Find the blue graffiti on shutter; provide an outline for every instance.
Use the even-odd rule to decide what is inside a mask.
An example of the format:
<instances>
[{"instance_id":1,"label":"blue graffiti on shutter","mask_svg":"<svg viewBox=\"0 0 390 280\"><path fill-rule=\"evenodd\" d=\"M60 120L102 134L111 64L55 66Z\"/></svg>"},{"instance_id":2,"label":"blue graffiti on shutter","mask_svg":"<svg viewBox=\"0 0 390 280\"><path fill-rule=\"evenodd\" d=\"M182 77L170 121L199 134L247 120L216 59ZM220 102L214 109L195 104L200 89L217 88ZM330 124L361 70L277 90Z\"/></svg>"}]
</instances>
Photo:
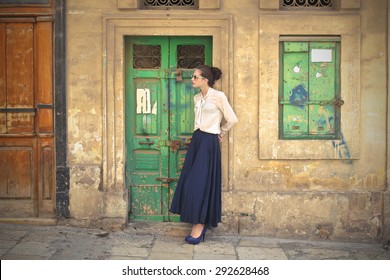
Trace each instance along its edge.
<instances>
[{"instance_id":1,"label":"blue graffiti on shutter","mask_svg":"<svg viewBox=\"0 0 390 280\"><path fill-rule=\"evenodd\" d=\"M308 99L308 94L302 84L301 84L297 86L292 90L290 98L290 104L293 105L300 106L304 106L306 103Z\"/></svg>"}]
</instances>

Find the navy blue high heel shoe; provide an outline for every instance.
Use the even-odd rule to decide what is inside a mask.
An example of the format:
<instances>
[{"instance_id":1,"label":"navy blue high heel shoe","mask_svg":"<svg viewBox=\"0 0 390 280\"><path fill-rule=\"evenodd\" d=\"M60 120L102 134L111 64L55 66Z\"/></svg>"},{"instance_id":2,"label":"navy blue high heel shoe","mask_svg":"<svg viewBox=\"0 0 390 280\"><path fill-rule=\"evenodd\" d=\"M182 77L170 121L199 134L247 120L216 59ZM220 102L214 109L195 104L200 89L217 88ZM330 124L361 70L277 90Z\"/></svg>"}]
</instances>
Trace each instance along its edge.
<instances>
[{"instance_id":1,"label":"navy blue high heel shoe","mask_svg":"<svg viewBox=\"0 0 390 280\"><path fill-rule=\"evenodd\" d=\"M185 241L188 241L189 238L192 237L190 233L189 235L185 236L184 240L185 238ZM205 231L204 229L202 232L202 234L204 230L205 233Z\"/></svg>"},{"instance_id":2,"label":"navy blue high heel shoe","mask_svg":"<svg viewBox=\"0 0 390 280\"><path fill-rule=\"evenodd\" d=\"M191 234L187 234L189 235L185 236L184 240L185 238L185 241L189 241L188 240L191 236L192 238ZM208 229L204 228L203 227L202 234L206 232L207 230Z\"/></svg>"},{"instance_id":3,"label":"navy blue high heel shoe","mask_svg":"<svg viewBox=\"0 0 390 280\"><path fill-rule=\"evenodd\" d=\"M205 235L207 230L205 227L202 231L201 235L199 237L195 238L190 235L186 236L185 239L189 244L191 244L195 245L199 244L202 239L204 243Z\"/></svg>"}]
</instances>

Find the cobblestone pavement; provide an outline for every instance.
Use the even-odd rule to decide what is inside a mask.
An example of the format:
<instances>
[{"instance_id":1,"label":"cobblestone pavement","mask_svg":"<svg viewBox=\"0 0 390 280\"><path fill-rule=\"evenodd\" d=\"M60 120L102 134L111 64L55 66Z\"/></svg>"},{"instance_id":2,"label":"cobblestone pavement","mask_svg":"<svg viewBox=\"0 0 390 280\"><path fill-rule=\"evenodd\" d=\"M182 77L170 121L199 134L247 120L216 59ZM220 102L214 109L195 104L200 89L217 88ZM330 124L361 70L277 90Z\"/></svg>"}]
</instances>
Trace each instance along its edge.
<instances>
[{"instance_id":1,"label":"cobblestone pavement","mask_svg":"<svg viewBox=\"0 0 390 280\"><path fill-rule=\"evenodd\" d=\"M387 244L370 244L323 241L309 241L240 236L223 236L213 233L207 234L205 242L195 246L187 244L183 238L187 233L189 228L181 224L161 223L137 223L131 224L123 231L110 232L94 229L64 226L48 226L5 224L0 224L0 260L81 260L85 259L94 260L390 260L390 251Z\"/></svg>"}]
</instances>

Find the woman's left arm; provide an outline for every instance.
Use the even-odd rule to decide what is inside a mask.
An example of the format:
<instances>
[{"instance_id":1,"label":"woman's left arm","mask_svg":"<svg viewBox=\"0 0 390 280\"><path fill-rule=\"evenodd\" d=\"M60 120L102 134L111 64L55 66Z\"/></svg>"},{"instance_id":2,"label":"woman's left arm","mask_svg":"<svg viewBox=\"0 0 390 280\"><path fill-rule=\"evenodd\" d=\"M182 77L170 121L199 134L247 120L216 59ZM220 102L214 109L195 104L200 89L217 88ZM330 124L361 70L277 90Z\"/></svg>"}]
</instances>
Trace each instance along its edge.
<instances>
[{"instance_id":1,"label":"woman's left arm","mask_svg":"<svg viewBox=\"0 0 390 280\"><path fill-rule=\"evenodd\" d=\"M220 141L225 133L226 134L238 121L238 120L235 113L233 109L229 103L225 94L221 94L220 104L220 108L224 118L227 121L221 127L221 132L219 136Z\"/></svg>"}]
</instances>

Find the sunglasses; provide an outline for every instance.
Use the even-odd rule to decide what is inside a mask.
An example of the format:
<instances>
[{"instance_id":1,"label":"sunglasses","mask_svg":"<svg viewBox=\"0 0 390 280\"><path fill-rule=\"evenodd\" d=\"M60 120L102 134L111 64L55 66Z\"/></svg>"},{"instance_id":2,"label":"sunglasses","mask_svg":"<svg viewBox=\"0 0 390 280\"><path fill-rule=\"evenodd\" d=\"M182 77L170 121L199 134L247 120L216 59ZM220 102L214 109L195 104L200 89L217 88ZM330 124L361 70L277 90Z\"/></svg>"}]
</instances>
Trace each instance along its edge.
<instances>
[{"instance_id":1,"label":"sunglasses","mask_svg":"<svg viewBox=\"0 0 390 280\"><path fill-rule=\"evenodd\" d=\"M192 75L192 79L196 80L200 78L204 79L205 78L199 75L198 76L196 75Z\"/></svg>"}]
</instances>

